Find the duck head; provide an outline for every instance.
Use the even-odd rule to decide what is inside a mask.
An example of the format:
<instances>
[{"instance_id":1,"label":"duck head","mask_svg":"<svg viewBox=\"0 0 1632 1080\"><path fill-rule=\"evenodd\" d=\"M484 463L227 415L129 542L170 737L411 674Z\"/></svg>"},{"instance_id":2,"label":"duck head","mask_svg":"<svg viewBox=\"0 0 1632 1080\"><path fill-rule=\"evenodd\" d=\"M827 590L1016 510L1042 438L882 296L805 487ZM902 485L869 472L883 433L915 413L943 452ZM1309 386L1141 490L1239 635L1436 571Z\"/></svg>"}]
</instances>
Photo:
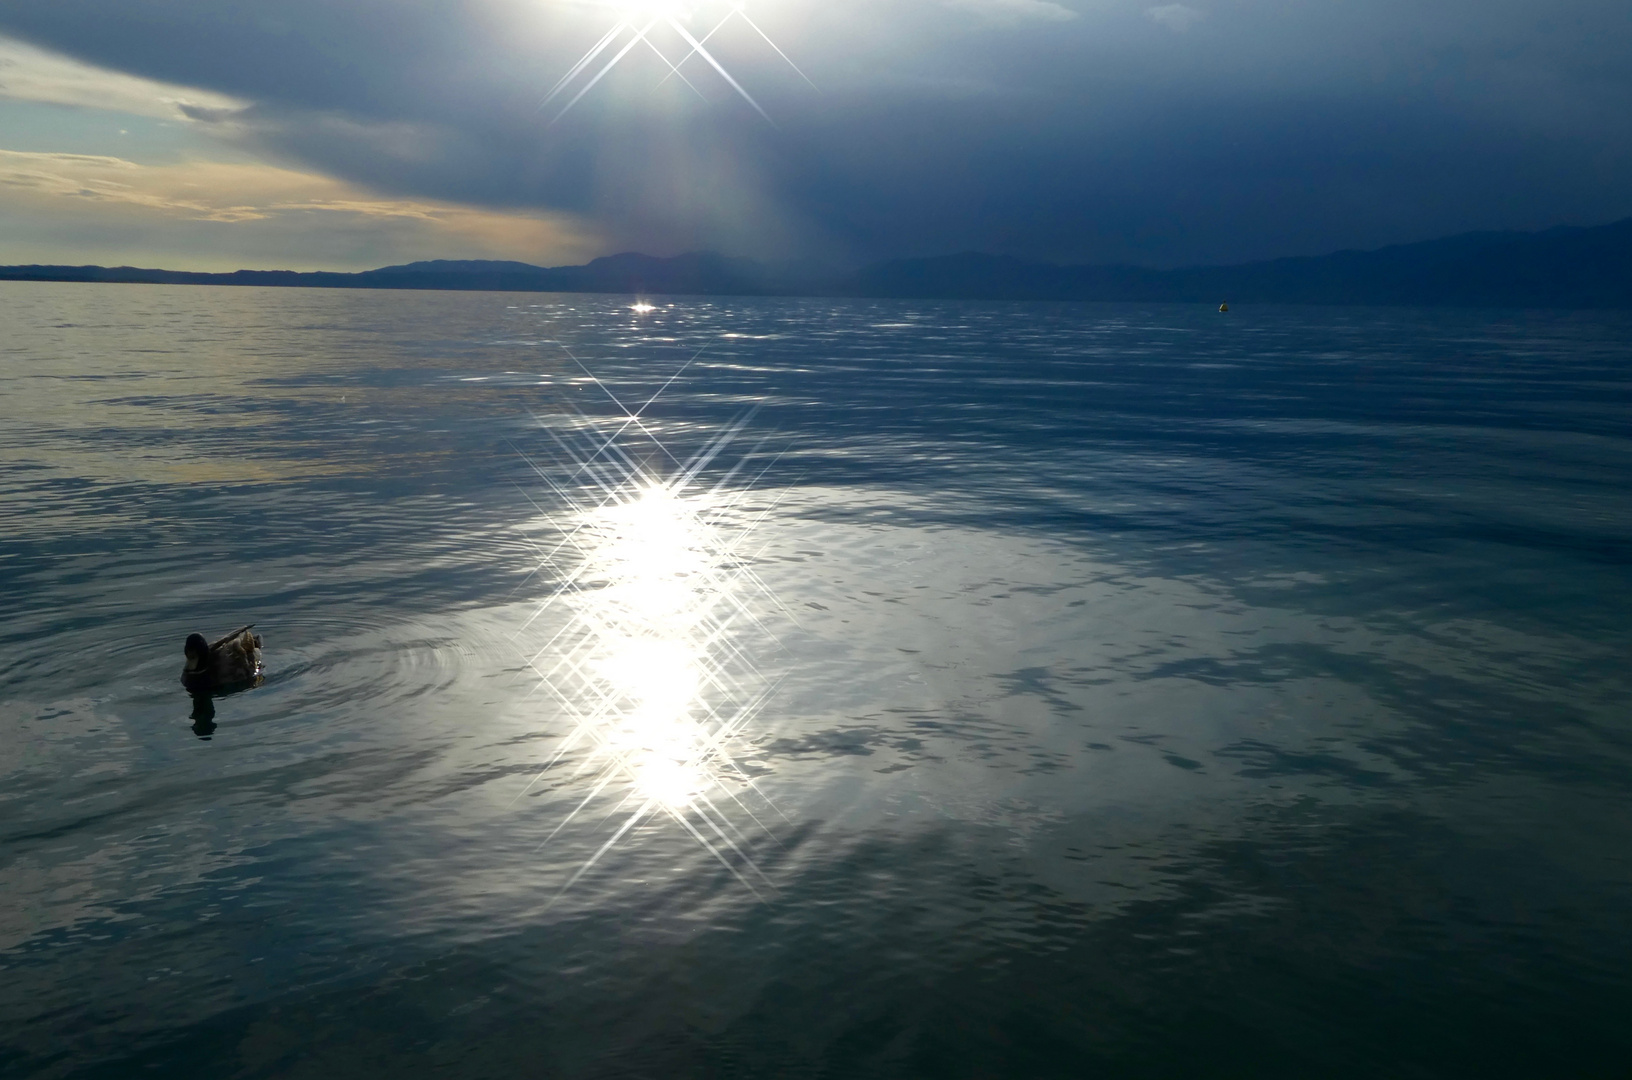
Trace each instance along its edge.
<instances>
[{"instance_id":1,"label":"duck head","mask_svg":"<svg viewBox=\"0 0 1632 1080\"><path fill-rule=\"evenodd\" d=\"M209 664L209 646L207 640L200 634L194 633L188 636L184 644L184 653L186 660L184 671L188 673L200 673L208 670Z\"/></svg>"}]
</instances>

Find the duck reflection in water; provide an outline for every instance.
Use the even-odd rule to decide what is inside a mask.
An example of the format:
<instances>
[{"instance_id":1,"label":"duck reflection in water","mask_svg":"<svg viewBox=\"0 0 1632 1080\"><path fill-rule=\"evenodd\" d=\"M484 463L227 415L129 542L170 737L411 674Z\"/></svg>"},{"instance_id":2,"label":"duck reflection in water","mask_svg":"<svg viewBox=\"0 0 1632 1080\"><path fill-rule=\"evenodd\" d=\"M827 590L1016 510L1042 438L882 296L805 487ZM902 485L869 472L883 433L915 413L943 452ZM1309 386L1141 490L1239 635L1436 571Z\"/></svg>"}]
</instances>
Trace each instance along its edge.
<instances>
[{"instance_id":1,"label":"duck reflection in water","mask_svg":"<svg viewBox=\"0 0 1632 1080\"><path fill-rule=\"evenodd\" d=\"M189 635L184 644L185 663L180 679L193 700L193 731L201 739L208 739L216 729L213 696L230 694L257 686L262 682L263 670L260 635L251 634L253 624L234 631L212 643L197 633Z\"/></svg>"},{"instance_id":2,"label":"duck reflection in water","mask_svg":"<svg viewBox=\"0 0 1632 1080\"><path fill-rule=\"evenodd\" d=\"M215 708L212 695L208 693L192 695L193 710L189 718L193 720L192 732L201 739L210 739L218 725L214 722Z\"/></svg>"}]
</instances>

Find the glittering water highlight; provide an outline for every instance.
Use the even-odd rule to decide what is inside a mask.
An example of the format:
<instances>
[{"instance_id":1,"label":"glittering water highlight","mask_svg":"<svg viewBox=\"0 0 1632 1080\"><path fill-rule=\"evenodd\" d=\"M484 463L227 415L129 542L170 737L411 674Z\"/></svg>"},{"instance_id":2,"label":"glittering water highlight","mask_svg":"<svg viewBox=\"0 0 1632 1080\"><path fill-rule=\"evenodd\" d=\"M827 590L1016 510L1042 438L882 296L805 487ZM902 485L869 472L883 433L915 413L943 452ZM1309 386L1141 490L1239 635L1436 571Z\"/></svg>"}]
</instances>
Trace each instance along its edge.
<instances>
[{"instance_id":1,"label":"glittering water highlight","mask_svg":"<svg viewBox=\"0 0 1632 1080\"><path fill-rule=\"evenodd\" d=\"M584 413L539 423L558 453L527 460L558 510L536 522L539 577L555 585L525 626L557 626L539 646L523 645L540 688L573 728L539 776L566 765L588 790L553 830L546 843L604 798L613 802L602 820L613 823L611 834L561 887L564 893L650 815L663 815L703 847L757 897L772 884L744 849L748 839L737 819L765 829L755 812L776 814L739 758L754 719L771 695L754 656L780 644L755 611L774 607L774 599L742 556L754 539L754 528L775 506L746 512L765 467L759 456L764 440L722 472L709 470L741 443L752 412L731 423L684 460L665 444L645 415L690 362L633 412L585 369L586 374L623 414L601 419ZM553 609L566 612L564 620L548 620ZM742 480L745 471L758 464L761 472Z\"/></svg>"}]
</instances>

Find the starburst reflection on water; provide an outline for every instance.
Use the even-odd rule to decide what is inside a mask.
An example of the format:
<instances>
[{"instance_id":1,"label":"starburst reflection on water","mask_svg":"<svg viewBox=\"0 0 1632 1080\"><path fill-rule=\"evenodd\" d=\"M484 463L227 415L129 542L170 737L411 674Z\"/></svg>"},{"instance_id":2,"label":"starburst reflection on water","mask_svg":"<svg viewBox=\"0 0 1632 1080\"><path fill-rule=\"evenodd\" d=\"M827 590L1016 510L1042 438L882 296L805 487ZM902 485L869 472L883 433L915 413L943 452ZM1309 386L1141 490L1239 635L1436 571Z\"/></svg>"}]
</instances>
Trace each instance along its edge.
<instances>
[{"instance_id":1,"label":"starburst reflection on water","mask_svg":"<svg viewBox=\"0 0 1632 1080\"><path fill-rule=\"evenodd\" d=\"M740 481L763 447L763 441L718 477L714 465L739 441L752 414L745 415L684 460L665 445L644 415L658 395L634 411L606 390L620 414L539 420L556 451L545 458L526 458L560 510L544 513L549 543L539 548L540 570L555 585L518 637L539 687L572 728L533 784L563 768L584 793L544 840L545 845L598 804L611 804L602 817L612 832L562 886L563 894L643 823L665 818L688 834L757 897L774 887L750 854L756 840L769 836L762 814L778 813L756 786L748 764L749 730L773 688L755 664L756 645L774 645L775 638L753 610L775 602L748 564L754 527L771 513L753 483Z\"/></svg>"}]
</instances>

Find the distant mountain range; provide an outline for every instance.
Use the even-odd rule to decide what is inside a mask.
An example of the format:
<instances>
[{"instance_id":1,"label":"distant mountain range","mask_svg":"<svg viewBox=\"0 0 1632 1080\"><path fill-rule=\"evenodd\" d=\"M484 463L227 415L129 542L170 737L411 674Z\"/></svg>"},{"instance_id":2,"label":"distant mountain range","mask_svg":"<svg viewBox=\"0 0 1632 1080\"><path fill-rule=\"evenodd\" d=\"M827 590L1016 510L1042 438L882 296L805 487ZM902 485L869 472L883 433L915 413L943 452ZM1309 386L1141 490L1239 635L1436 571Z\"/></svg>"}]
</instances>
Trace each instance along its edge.
<instances>
[{"instance_id":1,"label":"distant mountain range","mask_svg":"<svg viewBox=\"0 0 1632 1080\"><path fill-rule=\"evenodd\" d=\"M795 295L931 299L1352 304L1582 308L1632 308L1632 218L1589 229L1562 227L1536 233L1479 232L1408 245L1226 266L1155 270L1131 266L1067 266L975 253L880 262L851 273L835 274L708 253L691 253L665 259L630 252L597 259L585 265L548 268L512 261L434 260L353 273L242 270L217 274L118 267L0 266L0 280L283 286L348 288L620 293L642 295Z\"/></svg>"}]
</instances>

